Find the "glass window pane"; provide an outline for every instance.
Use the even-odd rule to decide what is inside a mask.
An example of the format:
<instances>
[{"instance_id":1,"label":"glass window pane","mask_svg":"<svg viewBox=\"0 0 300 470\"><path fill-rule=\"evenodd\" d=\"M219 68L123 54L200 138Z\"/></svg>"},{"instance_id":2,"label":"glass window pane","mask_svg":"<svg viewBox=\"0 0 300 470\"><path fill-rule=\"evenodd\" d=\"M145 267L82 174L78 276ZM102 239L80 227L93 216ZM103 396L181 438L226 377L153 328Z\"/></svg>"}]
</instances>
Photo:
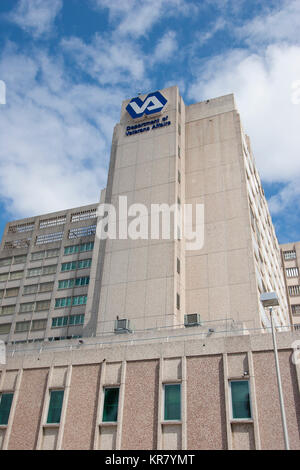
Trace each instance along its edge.
<instances>
[{"instance_id":1,"label":"glass window pane","mask_svg":"<svg viewBox=\"0 0 300 470\"><path fill-rule=\"evenodd\" d=\"M51 391L50 394L49 410L48 413L47 422L48 424L53 423L59 423L60 421L62 406L63 402L64 392L63 390L58 390L54 391Z\"/></svg>"},{"instance_id":2,"label":"glass window pane","mask_svg":"<svg viewBox=\"0 0 300 470\"><path fill-rule=\"evenodd\" d=\"M13 393L5 393L0 395L0 425L7 425L8 423L9 416L13 397Z\"/></svg>"},{"instance_id":3,"label":"glass window pane","mask_svg":"<svg viewBox=\"0 0 300 470\"><path fill-rule=\"evenodd\" d=\"M249 389L249 382L245 380L243 381L232 381L231 384L232 409L232 415L233 419L247 419L251 418L250 398Z\"/></svg>"},{"instance_id":4,"label":"glass window pane","mask_svg":"<svg viewBox=\"0 0 300 470\"><path fill-rule=\"evenodd\" d=\"M167 420L181 420L181 384L171 384L169 385L165 385L164 390L165 388L165 398L164 419Z\"/></svg>"},{"instance_id":5,"label":"glass window pane","mask_svg":"<svg viewBox=\"0 0 300 470\"><path fill-rule=\"evenodd\" d=\"M119 392L119 388L106 388L104 394L105 392L104 401L103 416L102 421L105 422L116 422L118 418L118 408Z\"/></svg>"}]
</instances>

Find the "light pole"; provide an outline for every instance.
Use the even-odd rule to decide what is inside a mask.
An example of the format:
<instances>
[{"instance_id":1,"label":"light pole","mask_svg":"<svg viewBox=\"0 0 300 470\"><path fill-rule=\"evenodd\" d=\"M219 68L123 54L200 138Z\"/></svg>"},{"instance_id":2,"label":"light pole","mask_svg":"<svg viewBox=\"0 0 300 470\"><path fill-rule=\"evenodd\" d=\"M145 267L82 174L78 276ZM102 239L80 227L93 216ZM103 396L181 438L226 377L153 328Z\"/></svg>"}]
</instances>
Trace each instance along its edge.
<instances>
[{"instance_id":1,"label":"light pole","mask_svg":"<svg viewBox=\"0 0 300 470\"><path fill-rule=\"evenodd\" d=\"M290 450L288 433L286 417L282 387L278 355L276 335L274 323L273 312L273 306L278 306L279 304L278 298L275 292L261 294L260 299L264 308L269 308L271 323L274 353L278 387L279 396L281 413L283 429L285 445L285 450Z\"/></svg>"}]
</instances>

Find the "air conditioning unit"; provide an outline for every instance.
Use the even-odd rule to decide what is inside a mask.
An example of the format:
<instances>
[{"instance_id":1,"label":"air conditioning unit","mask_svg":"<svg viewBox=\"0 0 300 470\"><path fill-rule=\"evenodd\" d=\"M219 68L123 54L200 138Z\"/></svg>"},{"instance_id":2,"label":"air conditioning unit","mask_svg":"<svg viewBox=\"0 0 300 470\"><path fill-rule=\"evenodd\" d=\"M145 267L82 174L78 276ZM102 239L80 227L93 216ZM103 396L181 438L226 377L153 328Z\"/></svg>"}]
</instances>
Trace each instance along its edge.
<instances>
[{"instance_id":1,"label":"air conditioning unit","mask_svg":"<svg viewBox=\"0 0 300 470\"><path fill-rule=\"evenodd\" d=\"M114 329L115 333L122 333L131 332L130 325L130 321L127 319L119 319L115 320L115 325Z\"/></svg>"},{"instance_id":2,"label":"air conditioning unit","mask_svg":"<svg viewBox=\"0 0 300 470\"><path fill-rule=\"evenodd\" d=\"M201 325L200 316L200 314L196 313L192 314L186 314L184 317L184 323L185 327L188 327Z\"/></svg>"}]
</instances>

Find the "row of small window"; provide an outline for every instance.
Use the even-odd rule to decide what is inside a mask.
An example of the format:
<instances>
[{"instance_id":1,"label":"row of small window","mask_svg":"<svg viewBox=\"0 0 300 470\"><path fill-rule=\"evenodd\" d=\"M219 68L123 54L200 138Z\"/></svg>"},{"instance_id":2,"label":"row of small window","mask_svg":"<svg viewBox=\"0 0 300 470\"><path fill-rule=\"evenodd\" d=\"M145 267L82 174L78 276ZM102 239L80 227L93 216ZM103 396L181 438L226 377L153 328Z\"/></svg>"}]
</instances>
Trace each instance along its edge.
<instances>
[{"instance_id":1,"label":"row of small window","mask_svg":"<svg viewBox=\"0 0 300 470\"><path fill-rule=\"evenodd\" d=\"M15 326L15 333L19 333L31 331L45 330L47 326L48 319L37 319L37 320L17 322ZM56 317L52 318L52 323L51 328L70 326L83 325L85 316L84 314L75 314L77 315L72 315L60 317ZM9 324L4 324L0 325L0 335L9 334L11 330L11 323Z\"/></svg>"},{"instance_id":2,"label":"row of small window","mask_svg":"<svg viewBox=\"0 0 300 470\"><path fill-rule=\"evenodd\" d=\"M81 305L85 305L87 301L87 295L80 295L82 296L67 297L56 299L55 300L55 308L63 308L73 306Z\"/></svg>"},{"instance_id":3,"label":"row of small window","mask_svg":"<svg viewBox=\"0 0 300 470\"><path fill-rule=\"evenodd\" d=\"M92 251L94 247L94 242L87 242L89 243L77 244L79 245L66 246L64 249L64 255L68 255L72 254L85 252ZM54 257L58 257L60 252L60 248L56 248L54 249L46 250L35 252L31 254L31 261L41 260ZM19 255L0 259L0 267L6 266L10 266L12 264L21 264L25 263L27 259L27 254L23 255Z\"/></svg>"},{"instance_id":4,"label":"row of small window","mask_svg":"<svg viewBox=\"0 0 300 470\"><path fill-rule=\"evenodd\" d=\"M65 272L69 271L82 269L89 268L91 267L92 259L85 259L81 260L63 263L61 265L61 272ZM55 274L57 270L57 265L49 265L51 266L47 266L41 267L28 269L27 273L27 277L35 277L43 275Z\"/></svg>"},{"instance_id":5,"label":"row of small window","mask_svg":"<svg viewBox=\"0 0 300 470\"><path fill-rule=\"evenodd\" d=\"M69 230L68 235L68 239L72 239L94 235L96 232L96 225L89 225L91 226L80 227L72 229ZM59 232L55 232L46 234L38 235L35 242L36 245L40 245L57 242L62 240L64 235L64 234L63 230Z\"/></svg>"},{"instance_id":6,"label":"row of small window","mask_svg":"<svg viewBox=\"0 0 300 470\"><path fill-rule=\"evenodd\" d=\"M291 267L293 268L288 268L286 269L286 273L287 277L298 277L299 275L299 271L298 267Z\"/></svg>"},{"instance_id":7,"label":"row of small window","mask_svg":"<svg viewBox=\"0 0 300 470\"><path fill-rule=\"evenodd\" d=\"M96 218L97 214L96 209L92 209L92 210L75 213L71 215L71 223L87 220L91 218ZM52 227L59 225L65 224L66 222L66 216L58 216L60 217L56 217L49 219L45 219L41 221L39 227L40 229Z\"/></svg>"},{"instance_id":8,"label":"row of small window","mask_svg":"<svg viewBox=\"0 0 300 470\"><path fill-rule=\"evenodd\" d=\"M231 418L234 420L249 420L252 418L251 411L249 381L245 380L241 381L229 381L231 401ZM163 416L164 421L181 421L181 384L164 384L164 397L163 401L164 405ZM113 423L118 421L119 395L119 387L108 387L104 389L104 399L102 415L102 422L109 422ZM50 397L47 418L47 424L59 424L61 419L61 414L64 396L64 390L50 390ZM0 400L0 425L7 425L8 421L13 397L13 393L6 393L1 395Z\"/></svg>"},{"instance_id":9,"label":"row of small window","mask_svg":"<svg viewBox=\"0 0 300 470\"><path fill-rule=\"evenodd\" d=\"M295 296L300 295L300 285L295 285L293 286L288 286L289 295L291 296Z\"/></svg>"},{"instance_id":10,"label":"row of small window","mask_svg":"<svg viewBox=\"0 0 300 470\"><path fill-rule=\"evenodd\" d=\"M28 255L18 255L16 256L5 258L0 259L0 267L12 265L10 264L21 264L26 262L27 256Z\"/></svg>"},{"instance_id":11,"label":"row of small window","mask_svg":"<svg viewBox=\"0 0 300 470\"><path fill-rule=\"evenodd\" d=\"M296 259L296 251L294 250L290 250L288 251L284 251L283 253L285 261L286 260Z\"/></svg>"}]
</instances>

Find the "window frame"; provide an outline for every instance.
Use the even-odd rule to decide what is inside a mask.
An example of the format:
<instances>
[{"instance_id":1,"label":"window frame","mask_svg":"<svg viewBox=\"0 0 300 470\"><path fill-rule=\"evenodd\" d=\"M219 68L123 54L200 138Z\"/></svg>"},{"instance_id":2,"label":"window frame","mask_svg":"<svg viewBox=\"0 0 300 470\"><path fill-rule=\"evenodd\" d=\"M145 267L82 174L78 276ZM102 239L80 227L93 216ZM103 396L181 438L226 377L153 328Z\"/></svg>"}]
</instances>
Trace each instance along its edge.
<instances>
[{"instance_id":1,"label":"window frame","mask_svg":"<svg viewBox=\"0 0 300 470\"><path fill-rule=\"evenodd\" d=\"M5 395L12 395L10 406L7 418L7 422L5 423L0 421L0 428L6 427L8 426L11 415L11 413L14 397L14 391L3 391L1 392L0 393L0 405L1 407L2 396Z\"/></svg>"},{"instance_id":2,"label":"window frame","mask_svg":"<svg viewBox=\"0 0 300 470\"><path fill-rule=\"evenodd\" d=\"M108 424L113 424L117 425L119 419L120 411L119 413L120 397L120 385L115 385L117 386L111 385L113 386L104 386L102 391L103 395L101 415L101 423ZM112 389L118 389L118 395L117 412L117 416L116 420L113 421L109 420L105 420L104 418L105 404L105 400L106 390L110 390Z\"/></svg>"},{"instance_id":3,"label":"window frame","mask_svg":"<svg viewBox=\"0 0 300 470\"><path fill-rule=\"evenodd\" d=\"M252 398L251 393L251 387L250 380L248 379L244 379L240 378L242 379L233 379L228 381L229 391L229 400L230 416L230 420L236 422L253 422ZM233 417L233 406L232 393L232 389L231 384L234 382L248 382L249 399L250 417L236 418Z\"/></svg>"},{"instance_id":4,"label":"window frame","mask_svg":"<svg viewBox=\"0 0 300 470\"><path fill-rule=\"evenodd\" d=\"M181 423L182 421L182 382L169 382L161 384L163 385L162 408L162 422L165 423ZM180 392L179 397L180 395L180 418L168 419L166 417L166 387L170 387L168 386L179 386Z\"/></svg>"},{"instance_id":5,"label":"window frame","mask_svg":"<svg viewBox=\"0 0 300 470\"><path fill-rule=\"evenodd\" d=\"M64 405L65 393L65 389L63 388L52 388L47 391L49 392L48 399L48 410L45 419L45 424L51 426L59 426L61 422L63 406ZM63 395L61 403L61 407L60 412L59 421L53 421L49 422L50 407L51 401L51 394L54 392L63 392Z\"/></svg>"}]
</instances>

